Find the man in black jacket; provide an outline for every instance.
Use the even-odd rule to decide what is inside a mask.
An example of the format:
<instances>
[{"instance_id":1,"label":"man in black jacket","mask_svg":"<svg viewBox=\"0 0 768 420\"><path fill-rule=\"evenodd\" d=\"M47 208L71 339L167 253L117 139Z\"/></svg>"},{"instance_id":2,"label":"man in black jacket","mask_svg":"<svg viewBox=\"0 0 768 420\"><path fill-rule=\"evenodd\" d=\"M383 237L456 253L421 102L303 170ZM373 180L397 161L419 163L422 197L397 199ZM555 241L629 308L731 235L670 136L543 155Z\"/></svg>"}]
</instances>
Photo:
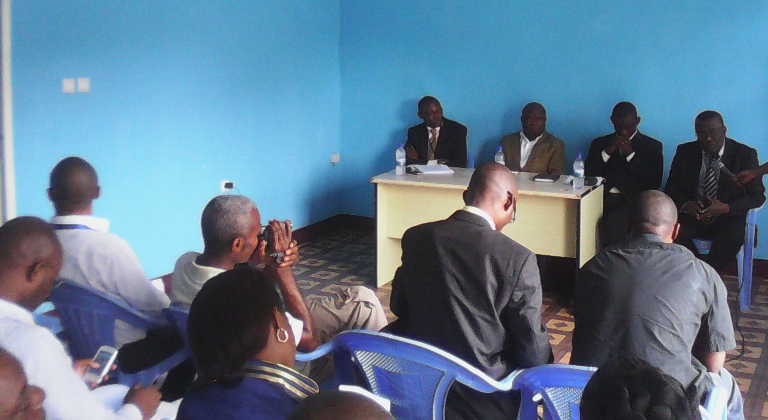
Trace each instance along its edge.
<instances>
[{"instance_id":1,"label":"man in black jacket","mask_svg":"<svg viewBox=\"0 0 768 420\"><path fill-rule=\"evenodd\" d=\"M443 117L443 109L439 101L431 96L425 96L419 101L417 114L424 122L408 129L407 140L405 147L407 159L407 164L425 164L430 160L435 159L453 167L467 167L467 128L461 124Z\"/></svg>"},{"instance_id":2,"label":"man in black jacket","mask_svg":"<svg viewBox=\"0 0 768 420\"><path fill-rule=\"evenodd\" d=\"M605 178L603 219L601 223L601 241L604 246L623 241L627 238L626 225L630 203L643 191L660 188L663 174L663 163L662 144L657 140L640 133L637 128L641 120L634 105L629 102L619 102L614 108L610 118L616 132L593 140L585 163L585 175L590 176L597 176Z\"/></svg>"},{"instance_id":3,"label":"man in black jacket","mask_svg":"<svg viewBox=\"0 0 768 420\"><path fill-rule=\"evenodd\" d=\"M500 379L515 369L535 366L551 361L551 349L541 315L542 292L535 254L499 231L514 220L518 191L512 174L504 165L489 163L475 170L463 198L466 206L444 220L418 225L407 230L402 238L402 265L396 271L392 285L391 310L399 319L390 327L393 332L435 345L464 360L495 379ZM446 406L446 419L507 419L516 417L520 395L511 396L507 393L484 394L455 383L448 396Z\"/></svg>"},{"instance_id":4,"label":"man in black jacket","mask_svg":"<svg viewBox=\"0 0 768 420\"><path fill-rule=\"evenodd\" d=\"M762 178L756 178L740 186L732 176L740 171L758 168L757 150L726 137L726 128L721 115L715 111L703 111L695 118L695 128L697 140L679 145L672 163L665 191L674 201L679 211L680 234L675 242L686 247L699 256L698 252L693 243L692 238L708 238L714 240L708 255L701 257L720 273L736 254L744 241L745 218L748 209L760 207L765 200Z\"/></svg>"}]
</instances>

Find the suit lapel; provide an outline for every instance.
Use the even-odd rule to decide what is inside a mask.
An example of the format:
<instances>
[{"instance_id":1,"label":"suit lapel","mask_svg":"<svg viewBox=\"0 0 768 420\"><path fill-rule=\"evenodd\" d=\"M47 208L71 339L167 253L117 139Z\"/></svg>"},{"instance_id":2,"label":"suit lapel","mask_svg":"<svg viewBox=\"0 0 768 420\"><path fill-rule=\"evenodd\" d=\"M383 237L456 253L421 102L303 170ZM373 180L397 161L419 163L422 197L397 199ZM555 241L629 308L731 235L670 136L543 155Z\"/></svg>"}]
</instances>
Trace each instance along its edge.
<instances>
[{"instance_id":1,"label":"suit lapel","mask_svg":"<svg viewBox=\"0 0 768 420\"><path fill-rule=\"evenodd\" d=\"M730 200L733 195L733 181L721 172L718 181L718 197L722 200ZM733 142L727 138L725 139L723 155L721 159L724 166L732 172L731 168L735 168L735 160L736 156L733 152Z\"/></svg>"},{"instance_id":2,"label":"suit lapel","mask_svg":"<svg viewBox=\"0 0 768 420\"><path fill-rule=\"evenodd\" d=\"M527 167L531 165L535 165L542 154L543 149L547 148L546 142L548 138L548 133L545 131L542 136L534 145L525 166ZM519 146L518 148L518 155L519 153Z\"/></svg>"},{"instance_id":3,"label":"suit lapel","mask_svg":"<svg viewBox=\"0 0 768 420\"><path fill-rule=\"evenodd\" d=\"M520 150L521 138L520 133L516 133L518 134L512 136L512 140L510 144L512 162L520 162ZM522 166L518 169L522 171Z\"/></svg>"},{"instance_id":4,"label":"suit lapel","mask_svg":"<svg viewBox=\"0 0 768 420\"><path fill-rule=\"evenodd\" d=\"M449 124L447 124L445 119L440 129L438 139L438 143L435 151L435 155L437 155L438 151L442 151L445 147L446 142L444 140L449 139L450 133Z\"/></svg>"}]
</instances>

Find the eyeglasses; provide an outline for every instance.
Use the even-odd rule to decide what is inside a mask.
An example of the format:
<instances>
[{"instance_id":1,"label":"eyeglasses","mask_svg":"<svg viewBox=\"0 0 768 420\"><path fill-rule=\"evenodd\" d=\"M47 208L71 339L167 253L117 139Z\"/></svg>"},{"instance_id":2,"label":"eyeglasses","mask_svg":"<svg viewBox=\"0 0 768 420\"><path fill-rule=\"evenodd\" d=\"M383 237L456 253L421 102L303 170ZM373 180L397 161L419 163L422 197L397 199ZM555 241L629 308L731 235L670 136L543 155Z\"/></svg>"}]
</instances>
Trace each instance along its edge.
<instances>
[{"instance_id":1,"label":"eyeglasses","mask_svg":"<svg viewBox=\"0 0 768 420\"><path fill-rule=\"evenodd\" d=\"M63 278L57 278L53 281L52 285L52 289L56 289L57 288L63 284L64 280Z\"/></svg>"}]
</instances>

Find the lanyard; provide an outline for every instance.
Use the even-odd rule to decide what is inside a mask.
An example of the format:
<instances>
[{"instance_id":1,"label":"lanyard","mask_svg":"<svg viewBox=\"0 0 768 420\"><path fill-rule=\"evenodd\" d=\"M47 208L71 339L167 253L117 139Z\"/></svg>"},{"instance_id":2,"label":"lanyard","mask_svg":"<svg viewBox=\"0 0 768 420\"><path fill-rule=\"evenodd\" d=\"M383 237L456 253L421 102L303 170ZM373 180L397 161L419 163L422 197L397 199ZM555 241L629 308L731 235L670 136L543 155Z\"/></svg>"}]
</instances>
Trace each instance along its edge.
<instances>
[{"instance_id":1,"label":"lanyard","mask_svg":"<svg viewBox=\"0 0 768 420\"><path fill-rule=\"evenodd\" d=\"M51 224L54 230L93 230L93 229L85 225L81 224Z\"/></svg>"}]
</instances>

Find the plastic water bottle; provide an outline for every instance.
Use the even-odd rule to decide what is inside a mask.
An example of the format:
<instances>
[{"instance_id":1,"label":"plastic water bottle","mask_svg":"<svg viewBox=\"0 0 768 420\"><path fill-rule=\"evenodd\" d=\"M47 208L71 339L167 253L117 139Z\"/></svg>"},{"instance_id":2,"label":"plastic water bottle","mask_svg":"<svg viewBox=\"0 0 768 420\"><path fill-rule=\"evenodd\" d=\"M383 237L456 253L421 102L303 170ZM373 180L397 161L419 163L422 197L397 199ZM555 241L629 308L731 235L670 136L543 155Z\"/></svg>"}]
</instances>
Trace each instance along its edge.
<instances>
[{"instance_id":1,"label":"plastic water bottle","mask_svg":"<svg viewBox=\"0 0 768 420\"><path fill-rule=\"evenodd\" d=\"M395 171L396 175L400 176L405 174L406 153L402 143L396 150L395 155L396 164Z\"/></svg>"},{"instance_id":2,"label":"plastic water bottle","mask_svg":"<svg viewBox=\"0 0 768 420\"><path fill-rule=\"evenodd\" d=\"M572 184L574 190L580 190L584 188L585 164L580 151L573 163L573 179Z\"/></svg>"},{"instance_id":3,"label":"plastic water bottle","mask_svg":"<svg viewBox=\"0 0 768 420\"><path fill-rule=\"evenodd\" d=\"M503 147L501 146L500 145L494 157L494 161L502 165L505 165L505 157L503 151Z\"/></svg>"}]
</instances>

